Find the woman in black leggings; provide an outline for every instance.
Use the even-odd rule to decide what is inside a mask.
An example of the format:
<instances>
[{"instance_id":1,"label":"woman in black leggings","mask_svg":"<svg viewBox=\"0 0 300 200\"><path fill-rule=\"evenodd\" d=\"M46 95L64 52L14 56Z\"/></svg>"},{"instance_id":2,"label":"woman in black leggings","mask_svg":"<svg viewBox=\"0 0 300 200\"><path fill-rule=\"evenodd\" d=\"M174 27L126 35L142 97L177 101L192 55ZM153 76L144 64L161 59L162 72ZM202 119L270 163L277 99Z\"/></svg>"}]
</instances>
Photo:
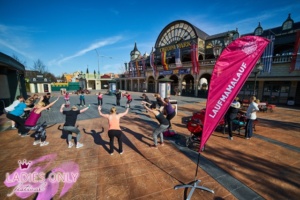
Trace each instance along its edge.
<instances>
[{"instance_id":1,"label":"woman in black leggings","mask_svg":"<svg viewBox=\"0 0 300 200\"><path fill-rule=\"evenodd\" d=\"M125 112L117 114L116 109L115 107L112 107L110 111L110 114L103 114L101 111L101 106L98 106L98 110L101 117L102 116L108 119L109 126L108 135L110 139L110 155L113 155L114 149L114 137L116 137L118 138L119 148L119 153L122 154L123 154L122 141L122 132L119 124L120 122L120 118L124 116L128 113L129 109L129 107L127 104L127 108Z\"/></svg>"}]
</instances>

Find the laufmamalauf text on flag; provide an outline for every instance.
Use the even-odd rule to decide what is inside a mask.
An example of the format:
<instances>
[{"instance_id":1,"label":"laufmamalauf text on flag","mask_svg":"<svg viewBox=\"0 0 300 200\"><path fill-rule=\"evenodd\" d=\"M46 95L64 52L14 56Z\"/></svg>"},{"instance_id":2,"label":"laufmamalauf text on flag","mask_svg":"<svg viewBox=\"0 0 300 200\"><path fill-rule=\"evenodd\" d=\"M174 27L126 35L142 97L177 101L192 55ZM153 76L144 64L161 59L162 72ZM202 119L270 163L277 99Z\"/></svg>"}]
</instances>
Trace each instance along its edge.
<instances>
[{"instance_id":1,"label":"laufmamalauf text on flag","mask_svg":"<svg viewBox=\"0 0 300 200\"><path fill-rule=\"evenodd\" d=\"M234 41L225 48L218 59L213 71L209 87L205 117L203 125L203 131L199 151L203 148L208 139L215 129L217 125L228 109L231 103L237 95L240 90L249 76L255 65L269 43L268 39L256 36L245 36Z\"/></svg>"}]
</instances>

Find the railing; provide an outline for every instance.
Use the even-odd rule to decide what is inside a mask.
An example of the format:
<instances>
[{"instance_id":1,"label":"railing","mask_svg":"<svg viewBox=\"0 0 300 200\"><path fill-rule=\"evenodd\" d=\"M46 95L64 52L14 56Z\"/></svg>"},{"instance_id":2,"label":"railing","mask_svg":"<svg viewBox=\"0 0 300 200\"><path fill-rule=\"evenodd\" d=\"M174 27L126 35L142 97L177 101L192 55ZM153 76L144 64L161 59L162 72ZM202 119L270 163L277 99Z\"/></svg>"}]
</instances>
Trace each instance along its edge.
<instances>
[{"instance_id":1,"label":"railing","mask_svg":"<svg viewBox=\"0 0 300 200\"><path fill-rule=\"evenodd\" d=\"M289 55L276 55L278 56L273 56L273 63L280 63L291 62L294 56L295 57L297 56Z\"/></svg>"},{"instance_id":2,"label":"railing","mask_svg":"<svg viewBox=\"0 0 300 200\"><path fill-rule=\"evenodd\" d=\"M275 63L282 63L291 62L295 55L288 54L290 55L277 55L272 57L272 62ZM204 60L199 60L200 66L214 66L216 62L216 59L208 59ZM191 62L182 62L183 67L192 65L191 64ZM172 70L176 68L175 65L176 64L169 64L169 70ZM132 75L126 74L125 77L137 77L136 75ZM152 71L152 68L147 66L146 71ZM161 66L157 66L157 69L162 69L162 67ZM142 73L140 77L143 77Z\"/></svg>"}]
</instances>

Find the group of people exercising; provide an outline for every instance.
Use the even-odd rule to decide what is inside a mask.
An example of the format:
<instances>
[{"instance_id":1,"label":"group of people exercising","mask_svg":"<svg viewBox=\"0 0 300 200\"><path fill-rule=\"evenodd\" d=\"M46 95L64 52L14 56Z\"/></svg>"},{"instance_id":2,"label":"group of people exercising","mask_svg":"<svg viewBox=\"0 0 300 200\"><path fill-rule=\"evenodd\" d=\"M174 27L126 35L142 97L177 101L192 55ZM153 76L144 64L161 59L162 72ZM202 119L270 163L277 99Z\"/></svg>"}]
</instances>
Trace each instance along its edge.
<instances>
[{"instance_id":1,"label":"group of people exercising","mask_svg":"<svg viewBox=\"0 0 300 200\"><path fill-rule=\"evenodd\" d=\"M36 130L35 139L33 145L47 146L49 143L46 139L45 122L38 126L38 121L40 118L43 111L49 109L59 100L59 96L52 102L49 101L52 94L48 93L44 96L33 95L30 99L32 100L25 101L22 96L18 96L15 102L5 109L7 113L7 118L11 120L13 125L15 122L16 126L12 125L12 128L16 127L18 129L18 133L23 137L29 135L29 130ZM158 145L157 138L159 134L160 140L161 145L164 145L163 138L163 132L171 128L171 120L176 115L176 111L172 106L167 98L162 99L159 94L155 94L156 102L151 102L145 93L142 96L143 100L141 103L147 111L153 114L159 123L159 126L154 129L153 134L153 138L154 144L150 145L151 148L157 148ZM117 113L117 109L114 105L110 110L110 114L106 114L102 113L102 97L100 102L98 102L98 109L99 115L107 119L109 127L108 130L108 135L110 139L110 148L109 152L112 156L114 152L114 137L117 137L119 146L118 150L121 155L123 153L122 142L122 131L120 127L120 118L124 116L128 113L132 99L131 95L128 92L122 93L117 90L116 95L117 99L116 106L120 106L120 100L119 95L127 98L126 111L122 113ZM88 110L90 106L84 108L79 110L77 106L72 106L69 109L69 97L64 96L65 104L62 104L60 108L60 112L65 115L65 122L63 126L63 130L68 132L68 148L72 148L74 145L72 141L72 133L76 133L76 148L80 148L84 145L79 142L81 136L80 131L76 126L77 116L82 113ZM25 112L29 112L28 117L22 117ZM99 99L100 94L97 94L97 98ZM39 100L36 104L37 98ZM164 113L162 107L164 107Z\"/></svg>"}]
</instances>

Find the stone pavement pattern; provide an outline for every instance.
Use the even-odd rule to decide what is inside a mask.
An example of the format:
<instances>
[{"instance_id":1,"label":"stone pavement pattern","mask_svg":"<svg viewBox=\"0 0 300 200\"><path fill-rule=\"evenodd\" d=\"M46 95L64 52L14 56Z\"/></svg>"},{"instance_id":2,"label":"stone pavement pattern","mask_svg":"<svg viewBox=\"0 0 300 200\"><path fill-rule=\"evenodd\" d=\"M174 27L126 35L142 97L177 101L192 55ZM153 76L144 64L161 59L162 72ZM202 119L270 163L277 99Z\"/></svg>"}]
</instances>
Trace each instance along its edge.
<instances>
[{"instance_id":1,"label":"stone pavement pattern","mask_svg":"<svg viewBox=\"0 0 300 200\"><path fill-rule=\"evenodd\" d=\"M18 166L18 160L33 160L39 157L50 154L57 154L55 161L50 165L49 170L67 161L73 161L79 165L80 171L80 176L75 184L61 199L141 199L170 200L183 199L184 189L174 190L175 185L194 181L196 166L195 159L198 154L184 146L181 139L190 135L182 120L191 116L193 112L205 107L205 99L182 97L171 97L178 100L179 108L178 115L172 120L173 128L180 135L179 139L166 138L166 145L155 149L150 149L148 145L152 143L152 131L156 121L144 111L140 105L140 93L132 93L134 99L130 113L121 119L121 125L124 133L123 142L124 154L120 155L116 150L113 156L109 155L108 150L107 121L99 116L97 112L96 96L86 95L86 102L92 106L89 110L78 117L78 122L80 129L85 128L86 132L82 131L81 142L85 145L80 149L73 148L68 149L65 140L60 138L61 132L56 127L63 124L64 118L58 110L63 101L62 97L49 112L44 112L41 121L46 120L50 126L47 130L49 145L44 147L33 146L33 137L22 138L16 134L16 130L7 130L0 132L1 139L0 170L0 199L20 199L15 196L10 197L5 196L13 190L3 184L7 172L12 173ZM240 135L235 134L232 141L228 140L227 135L217 131L209 138L205 151L201 153L200 167L197 178L201 180L201 185L214 190L214 194L199 190L194 191L193 199L297 199L300 195L299 187L300 179L300 143L299 137L300 129L299 110L278 107L274 113L258 113L260 122L256 129L255 136L250 140L246 140ZM105 95L104 99L103 112L107 114L115 102L115 97ZM6 118L2 114L1 119L2 128L10 125ZM121 107L116 107L120 113L124 111L125 99L121 99ZM79 103L78 96L71 96L71 104ZM53 198L59 200L59 194L64 184L60 183L59 191ZM35 199L33 195L27 199ZM155 99L149 94L150 100ZM215 165L205 165L210 162Z\"/></svg>"}]
</instances>

